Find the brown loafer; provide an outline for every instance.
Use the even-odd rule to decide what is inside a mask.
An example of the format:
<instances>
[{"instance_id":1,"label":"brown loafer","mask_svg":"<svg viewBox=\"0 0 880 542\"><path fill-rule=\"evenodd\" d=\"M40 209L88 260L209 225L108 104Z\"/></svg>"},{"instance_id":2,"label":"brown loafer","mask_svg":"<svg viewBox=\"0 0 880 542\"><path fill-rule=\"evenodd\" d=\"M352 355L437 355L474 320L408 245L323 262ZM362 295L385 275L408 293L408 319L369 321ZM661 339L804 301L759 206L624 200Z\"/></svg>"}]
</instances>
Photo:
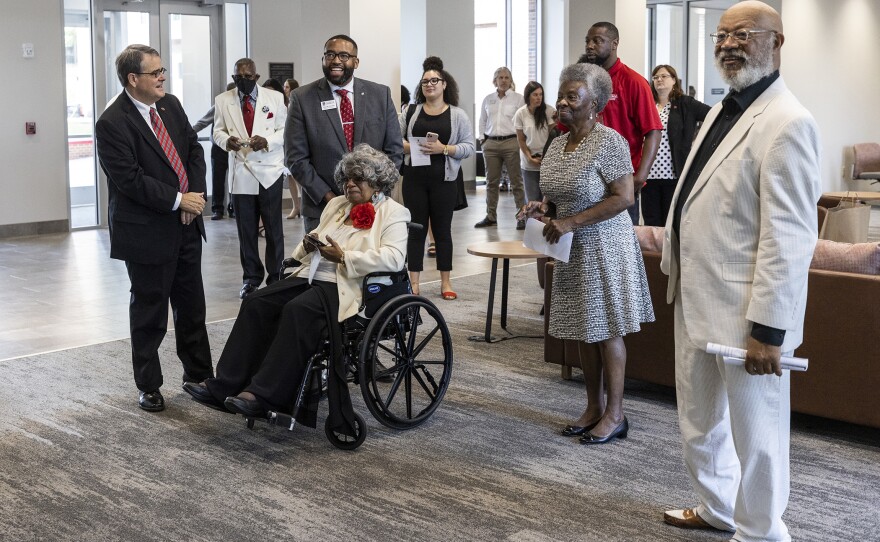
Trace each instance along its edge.
<instances>
[{"instance_id":1,"label":"brown loafer","mask_svg":"<svg viewBox=\"0 0 880 542\"><path fill-rule=\"evenodd\" d=\"M664 521L668 524L685 529L703 529L721 531L701 518L696 512L694 508L684 509L672 510L664 512Z\"/></svg>"}]
</instances>

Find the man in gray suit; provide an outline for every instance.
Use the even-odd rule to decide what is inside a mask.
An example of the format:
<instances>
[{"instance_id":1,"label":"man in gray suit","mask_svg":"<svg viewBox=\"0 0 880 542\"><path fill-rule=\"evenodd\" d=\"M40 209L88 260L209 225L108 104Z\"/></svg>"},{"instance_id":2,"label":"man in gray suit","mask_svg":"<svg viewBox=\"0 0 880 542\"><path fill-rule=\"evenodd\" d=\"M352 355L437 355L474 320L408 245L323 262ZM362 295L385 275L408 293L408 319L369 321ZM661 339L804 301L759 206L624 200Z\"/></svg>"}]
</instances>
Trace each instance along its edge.
<instances>
[{"instance_id":1,"label":"man in gray suit","mask_svg":"<svg viewBox=\"0 0 880 542\"><path fill-rule=\"evenodd\" d=\"M732 91L710 111L686 161L666 225L661 269L669 276L667 300L674 301L676 390L685 461L698 501L697 507L666 511L664 521L678 527L736 531L731 540L739 542L792 540L782 519L789 497L790 373L780 368L780 356L790 355L801 342L810 262L817 239L816 202L820 196L819 137L816 122L786 86L779 72L781 48L785 40L780 15L763 2L743 1L724 12L714 33L716 66ZM708 341L748 350L744 366L732 364L706 352Z\"/></svg>"},{"instance_id":2,"label":"man in gray suit","mask_svg":"<svg viewBox=\"0 0 880 542\"><path fill-rule=\"evenodd\" d=\"M359 64L357 43L347 35L335 35L325 43L322 64L325 77L296 89L291 93L284 139L287 166L303 190L302 208L305 231L309 232L317 228L322 210L329 200L342 193L332 178L334 169L344 153L349 152L356 144L365 143L378 150L384 151L399 168L403 158L402 138L396 110L387 86L352 77Z\"/></svg>"}]
</instances>

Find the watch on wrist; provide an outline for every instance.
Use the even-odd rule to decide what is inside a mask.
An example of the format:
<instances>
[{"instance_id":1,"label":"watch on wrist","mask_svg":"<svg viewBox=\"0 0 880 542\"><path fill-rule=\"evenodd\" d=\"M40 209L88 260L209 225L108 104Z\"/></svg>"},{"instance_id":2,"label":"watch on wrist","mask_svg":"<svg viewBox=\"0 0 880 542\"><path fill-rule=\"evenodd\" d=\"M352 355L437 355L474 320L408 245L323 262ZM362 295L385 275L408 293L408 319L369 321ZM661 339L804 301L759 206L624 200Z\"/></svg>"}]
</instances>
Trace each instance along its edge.
<instances>
[{"instance_id":1,"label":"watch on wrist","mask_svg":"<svg viewBox=\"0 0 880 542\"><path fill-rule=\"evenodd\" d=\"M444 145L443 155L446 156L448 156L449 153L449 149L448 145Z\"/></svg>"}]
</instances>

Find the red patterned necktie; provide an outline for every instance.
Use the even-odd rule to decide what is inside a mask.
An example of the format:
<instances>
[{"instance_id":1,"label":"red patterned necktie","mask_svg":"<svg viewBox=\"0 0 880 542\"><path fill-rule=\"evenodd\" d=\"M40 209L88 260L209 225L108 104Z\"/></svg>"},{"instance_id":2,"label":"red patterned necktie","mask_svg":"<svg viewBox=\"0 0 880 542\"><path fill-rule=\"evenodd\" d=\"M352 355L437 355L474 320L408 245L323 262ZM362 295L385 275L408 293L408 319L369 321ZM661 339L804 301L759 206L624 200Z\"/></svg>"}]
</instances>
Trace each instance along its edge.
<instances>
[{"instance_id":1,"label":"red patterned necktie","mask_svg":"<svg viewBox=\"0 0 880 542\"><path fill-rule=\"evenodd\" d=\"M339 89L335 92L340 95L340 110L343 128L349 151L353 150L353 138L354 120L353 107L347 95L348 91L344 89Z\"/></svg>"},{"instance_id":2,"label":"red patterned necktie","mask_svg":"<svg viewBox=\"0 0 880 542\"><path fill-rule=\"evenodd\" d=\"M150 112L151 123L156 136L161 146L179 179L179 191L185 194L188 190L188 180L185 168L173 143L164 125L155 108L151 107Z\"/></svg>"},{"instance_id":3,"label":"red patterned necktie","mask_svg":"<svg viewBox=\"0 0 880 542\"><path fill-rule=\"evenodd\" d=\"M242 112L245 125L249 136L252 134L253 125L254 119L254 110L253 106L250 102L250 96L245 96L242 103Z\"/></svg>"}]
</instances>

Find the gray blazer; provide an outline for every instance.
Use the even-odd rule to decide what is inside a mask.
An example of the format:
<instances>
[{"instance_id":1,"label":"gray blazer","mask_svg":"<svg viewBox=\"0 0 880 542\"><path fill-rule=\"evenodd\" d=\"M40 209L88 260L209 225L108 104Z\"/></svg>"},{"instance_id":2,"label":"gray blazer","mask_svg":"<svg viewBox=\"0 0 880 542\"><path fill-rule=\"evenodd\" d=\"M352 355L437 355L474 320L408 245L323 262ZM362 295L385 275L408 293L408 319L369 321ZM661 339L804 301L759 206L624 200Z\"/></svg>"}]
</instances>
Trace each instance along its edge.
<instances>
[{"instance_id":1,"label":"gray blazer","mask_svg":"<svg viewBox=\"0 0 880 542\"><path fill-rule=\"evenodd\" d=\"M326 204L323 199L326 192L342 195L333 178L334 167L348 149L337 109L322 110L321 103L334 99L328 82L324 77L316 81L300 87L291 93L284 139L285 160L288 168L303 190L302 210L305 217L319 218ZM354 145L365 143L376 149L384 151L398 167L402 164L403 150L396 110L387 86L356 78L353 83L354 127Z\"/></svg>"}]
</instances>

